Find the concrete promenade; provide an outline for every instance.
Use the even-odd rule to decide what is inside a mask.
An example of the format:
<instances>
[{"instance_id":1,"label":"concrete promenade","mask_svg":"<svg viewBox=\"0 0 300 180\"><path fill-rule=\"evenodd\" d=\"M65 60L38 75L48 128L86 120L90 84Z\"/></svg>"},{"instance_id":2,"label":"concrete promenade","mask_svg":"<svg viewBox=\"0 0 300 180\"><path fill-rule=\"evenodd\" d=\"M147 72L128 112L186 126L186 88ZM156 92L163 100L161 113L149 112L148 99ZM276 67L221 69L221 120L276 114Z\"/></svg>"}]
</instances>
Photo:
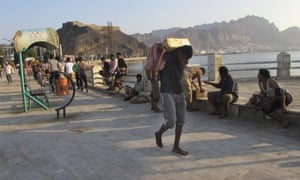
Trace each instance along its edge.
<instances>
[{"instance_id":1,"label":"concrete promenade","mask_svg":"<svg viewBox=\"0 0 300 180\"><path fill-rule=\"evenodd\" d=\"M300 179L300 135L297 127L293 126L287 129L280 129L274 126L265 128L257 121L235 118L221 120L217 117L208 115L205 111L187 112L185 125L181 143L182 147L189 151L190 155L183 157L171 152L174 136L174 130L167 131L163 137L164 149L157 148L154 141L154 133L160 126L164 115L150 112L150 103L140 104L125 103L120 95L108 96L106 92L97 89L89 90L89 93L78 92L72 104L67 109L67 118L56 119L56 113L54 109L44 110L40 108L34 108L26 113L22 112L21 92L19 83L14 76L15 82L7 86L5 79L0 80L0 180L52 180L60 179L64 180L87 179L95 180L102 179L146 179L196 179L214 180L225 179L235 180L268 179L277 180L288 179ZM284 85L294 94L295 98L292 108L299 110L299 80L290 80ZM240 82L241 94L250 94L257 89L256 81Z\"/></svg>"}]
</instances>

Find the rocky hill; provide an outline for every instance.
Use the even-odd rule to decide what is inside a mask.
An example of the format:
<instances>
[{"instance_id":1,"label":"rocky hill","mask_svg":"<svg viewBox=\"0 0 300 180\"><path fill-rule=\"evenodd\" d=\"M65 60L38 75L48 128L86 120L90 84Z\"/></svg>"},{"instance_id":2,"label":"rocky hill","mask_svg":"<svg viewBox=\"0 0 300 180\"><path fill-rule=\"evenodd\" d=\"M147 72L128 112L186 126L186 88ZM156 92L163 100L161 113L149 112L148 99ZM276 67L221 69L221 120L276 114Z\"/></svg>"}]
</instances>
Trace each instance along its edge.
<instances>
[{"instance_id":1,"label":"rocky hill","mask_svg":"<svg viewBox=\"0 0 300 180\"><path fill-rule=\"evenodd\" d=\"M97 55L101 56L107 54L113 53L120 52L127 56L145 56L147 49L146 45L135 38L131 36L127 35L120 31L120 27L90 25L84 24L76 21L74 22L67 22L63 24L63 27L57 30L63 49L63 54L88 55Z\"/></svg>"},{"instance_id":2,"label":"rocky hill","mask_svg":"<svg viewBox=\"0 0 300 180\"><path fill-rule=\"evenodd\" d=\"M161 41L167 37L178 37L189 38L194 48L196 54L217 52L222 53L233 53L259 51L272 51L295 50L300 50L300 29L296 27L289 28L280 32L275 25L262 17L252 16L246 16L246 17L228 22L220 22L209 24L205 24L187 28L174 28L162 30L157 30L147 34L137 34L131 35L140 41L145 43L147 46L151 46L154 42Z\"/></svg>"}]
</instances>

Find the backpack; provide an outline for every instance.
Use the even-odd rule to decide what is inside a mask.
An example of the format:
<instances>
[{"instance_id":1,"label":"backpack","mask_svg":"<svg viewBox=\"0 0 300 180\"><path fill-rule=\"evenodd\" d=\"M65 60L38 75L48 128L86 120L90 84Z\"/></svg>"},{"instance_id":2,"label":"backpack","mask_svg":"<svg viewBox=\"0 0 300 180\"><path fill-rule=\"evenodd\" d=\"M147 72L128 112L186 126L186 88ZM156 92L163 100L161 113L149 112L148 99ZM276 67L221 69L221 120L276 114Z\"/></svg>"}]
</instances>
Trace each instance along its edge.
<instances>
[{"instance_id":1,"label":"backpack","mask_svg":"<svg viewBox=\"0 0 300 180\"><path fill-rule=\"evenodd\" d=\"M293 100L293 96L292 95L287 89L282 88L279 88L275 89L275 94L276 96L280 96L285 95L285 104L287 105L291 104Z\"/></svg>"},{"instance_id":2,"label":"backpack","mask_svg":"<svg viewBox=\"0 0 300 180\"><path fill-rule=\"evenodd\" d=\"M293 102L293 98L292 94L288 91L286 89L285 93L286 99L285 100L285 104L288 105L292 103Z\"/></svg>"},{"instance_id":3,"label":"backpack","mask_svg":"<svg viewBox=\"0 0 300 180\"><path fill-rule=\"evenodd\" d=\"M283 96L284 94L285 98L285 105L288 105L292 103L293 101L293 96L287 89L281 88L276 88L275 91L275 95L278 96Z\"/></svg>"}]
</instances>

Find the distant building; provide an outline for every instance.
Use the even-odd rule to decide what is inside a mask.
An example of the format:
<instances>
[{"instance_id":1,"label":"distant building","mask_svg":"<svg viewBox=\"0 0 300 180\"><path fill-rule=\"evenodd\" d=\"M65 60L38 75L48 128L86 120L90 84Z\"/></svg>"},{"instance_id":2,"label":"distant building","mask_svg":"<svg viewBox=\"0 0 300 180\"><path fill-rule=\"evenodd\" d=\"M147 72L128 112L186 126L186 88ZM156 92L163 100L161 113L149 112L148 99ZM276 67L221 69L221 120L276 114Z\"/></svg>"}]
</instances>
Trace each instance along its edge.
<instances>
[{"instance_id":1,"label":"distant building","mask_svg":"<svg viewBox=\"0 0 300 180\"><path fill-rule=\"evenodd\" d=\"M108 30L108 26L100 26L92 24L90 25L82 23L78 21L72 21L74 22L69 22L63 23L63 28L66 28L77 27L75 26L80 27L84 27L88 26L93 28L95 29L102 30L106 30L106 31ZM118 26L111 26L110 29L111 27L113 31L120 31L120 27Z\"/></svg>"},{"instance_id":2,"label":"distant building","mask_svg":"<svg viewBox=\"0 0 300 180\"><path fill-rule=\"evenodd\" d=\"M10 45L1 44L0 47L2 49L3 55L4 60L10 61L14 61L14 47Z\"/></svg>"}]
</instances>

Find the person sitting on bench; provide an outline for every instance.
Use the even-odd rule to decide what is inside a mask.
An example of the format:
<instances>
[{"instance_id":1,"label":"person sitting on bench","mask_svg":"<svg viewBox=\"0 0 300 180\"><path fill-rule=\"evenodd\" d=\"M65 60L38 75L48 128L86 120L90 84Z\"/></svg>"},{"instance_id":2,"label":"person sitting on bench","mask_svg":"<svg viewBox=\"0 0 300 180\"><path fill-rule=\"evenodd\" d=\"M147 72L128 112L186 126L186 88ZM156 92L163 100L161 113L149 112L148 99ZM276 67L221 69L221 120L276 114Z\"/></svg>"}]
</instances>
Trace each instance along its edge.
<instances>
[{"instance_id":1,"label":"person sitting on bench","mask_svg":"<svg viewBox=\"0 0 300 180\"><path fill-rule=\"evenodd\" d=\"M219 69L220 79L219 83L215 83L207 81L204 82L211 85L215 87L220 89L220 91L208 92L207 97L208 97L208 101L213 105L214 109L215 110L209 114L212 115L219 115L219 118L225 118L229 116L228 109L229 109L229 105L237 101L238 97L238 86L237 82L233 79L228 71L227 67L223 66L222 65Z\"/></svg>"},{"instance_id":2,"label":"person sitting on bench","mask_svg":"<svg viewBox=\"0 0 300 180\"><path fill-rule=\"evenodd\" d=\"M125 96L124 100L127 101L134 97L134 96L138 96L140 92L141 91L142 91L144 87L142 79L142 75L141 74L137 74L136 77L136 82L133 87L127 86L125 86L125 90L126 98Z\"/></svg>"}]
</instances>

